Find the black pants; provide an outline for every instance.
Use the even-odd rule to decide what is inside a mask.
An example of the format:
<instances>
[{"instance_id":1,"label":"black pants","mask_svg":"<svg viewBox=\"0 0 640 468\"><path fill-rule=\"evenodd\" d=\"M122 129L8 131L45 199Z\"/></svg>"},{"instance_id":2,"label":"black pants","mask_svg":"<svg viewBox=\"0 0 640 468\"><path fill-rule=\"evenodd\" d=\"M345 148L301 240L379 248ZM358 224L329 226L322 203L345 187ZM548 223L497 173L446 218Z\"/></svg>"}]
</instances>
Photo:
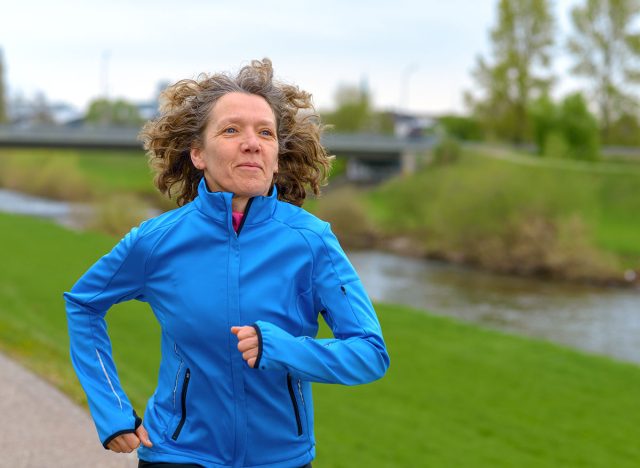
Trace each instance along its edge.
<instances>
[{"instance_id":1,"label":"black pants","mask_svg":"<svg viewBox=\"0 0 640 468\"><path fill-rule=\"evenodd\" d=\"M140 458L138 467L141 468L202 468L201 465L188 463L189 464L177 463L173 463L151 462L147 462L141 459ZM311 468L311 463L309 463L302 468Z\"/></svg>"}]
</instances>

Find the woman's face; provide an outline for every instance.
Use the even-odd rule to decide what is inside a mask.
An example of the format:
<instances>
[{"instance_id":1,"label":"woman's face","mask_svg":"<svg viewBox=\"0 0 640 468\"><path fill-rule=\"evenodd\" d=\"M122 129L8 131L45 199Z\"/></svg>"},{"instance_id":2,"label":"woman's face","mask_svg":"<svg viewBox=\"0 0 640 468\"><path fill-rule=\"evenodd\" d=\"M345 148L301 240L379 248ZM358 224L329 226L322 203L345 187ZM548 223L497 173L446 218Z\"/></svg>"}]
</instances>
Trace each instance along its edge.
<instances>
[{"instance_id":1,"label":"woman's face","mask_svg":"<svg viewBox=\"0 0 640 468\"><path fill-rule=\"evenodd\" d=\"M192 161L195 167L203 171L210 191L233 192L237 198L248 198L267 194L271 186L274 175L278 168L278 145L275 115L265 99L257 95L234 92L225 95L218 100L209 113L208 123L204 130L202 147L193 147L190 152Z\"/></svg>"}]
</instances>

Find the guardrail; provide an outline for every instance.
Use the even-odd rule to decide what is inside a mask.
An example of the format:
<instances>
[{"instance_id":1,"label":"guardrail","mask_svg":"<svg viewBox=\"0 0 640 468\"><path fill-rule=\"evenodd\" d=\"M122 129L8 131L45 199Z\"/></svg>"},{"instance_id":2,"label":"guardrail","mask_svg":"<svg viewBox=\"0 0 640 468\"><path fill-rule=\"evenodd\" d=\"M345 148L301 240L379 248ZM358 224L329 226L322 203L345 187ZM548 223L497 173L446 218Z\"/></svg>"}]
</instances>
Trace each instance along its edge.
<instances>
[{"instance_id":1,"label":"guardrail","mask_svg":"<svg viewBox=\"0 0 640 468\"><path fill-rule=\"evenodd\" d=\"M64 127L48 126L23 128L12 126L0 125L0 146L37 147L53 147L115 149L139 149L143 146L137 137L139 128L121 127ZM434 142L433 138L404 139L392 136L361 134L346 134L328 133L323 136L322 143L332 153L353 153L373 155L399 155L408 151L422 151L427 150L433 146Z\"/></svg>"}]
</instances>

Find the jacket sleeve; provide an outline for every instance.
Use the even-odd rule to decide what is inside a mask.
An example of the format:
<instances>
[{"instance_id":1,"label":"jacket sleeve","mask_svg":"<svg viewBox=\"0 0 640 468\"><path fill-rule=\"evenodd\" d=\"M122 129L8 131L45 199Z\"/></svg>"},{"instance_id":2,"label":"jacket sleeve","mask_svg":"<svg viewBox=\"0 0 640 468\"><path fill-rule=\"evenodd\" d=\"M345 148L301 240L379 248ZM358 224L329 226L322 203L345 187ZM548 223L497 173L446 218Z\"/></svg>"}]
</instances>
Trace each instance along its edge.
<instances>
[{"instance_id":1,"label":"jacket sleeve","mask_svg":"<svg viewBox=\"0 0 640 468\"><path fill-rule=\"evenodd\" d=\"M256 367L265 370L284 370L301 379L310 381L351 385L366 383L382 377L389 366L389 358L376 314L360 280L329 227L321 235L311 234L306 236L314 254L314 268L313 279L314 299L327 323L332 330L335 339L316 339L304 336L296 337L271 323L258 320L254 326L258 332L260 346Z\"/></svg>"},{"instance_id":2,"label":"jacket sleeve","mask_svg":"<svg viewBox=\"0 0 640 468\"><path fill-rule=\"evenodd\" d=\"M114 438L124 433L134 432L140 422L121 386L112 356L111 344L104 318L108 309L116 303L131 299L143 299L144 275L144 266L145 260L138 237L137 228L133 228L111 251L96 262L77 282L69 292L64 292L70 341L70 351L72 363L87 397L91 413L101 441L105 447Z\"/></svg>"}]
</instances>

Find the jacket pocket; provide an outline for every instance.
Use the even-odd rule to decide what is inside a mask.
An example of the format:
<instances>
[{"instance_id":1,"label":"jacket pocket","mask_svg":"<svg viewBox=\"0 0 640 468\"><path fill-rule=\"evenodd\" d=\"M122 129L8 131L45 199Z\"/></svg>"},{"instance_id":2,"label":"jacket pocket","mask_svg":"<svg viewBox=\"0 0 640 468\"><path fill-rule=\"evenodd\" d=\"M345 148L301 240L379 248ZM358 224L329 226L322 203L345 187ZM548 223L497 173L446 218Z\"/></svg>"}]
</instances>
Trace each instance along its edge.
<instances>
[{"instance_id":1,"label":"jacket pocket","mask_svg":"<svg viewBox=\"0 0 640 468\"><path fill-rule=\"evenodd\" d=\"M178 424L171 437L174 441L178 438L186 420L187 413L186 406L186 400L188 387L190 379L190 370L188 367L185 372L181 395L181 416Z\"/></svg>"},{"instance_id":2,"label":"jacket pocket","mask_svg":"<svg viewBox=\"0 0 640 468\"><path fill-rule=\"evenodd\" d=\"M302 427L300 414L297 400L291 375L287 373L287 383L288 389L292 404L295 416L297 427L297 435L300 436L302 435Z\"/></svg>"}]
</instances>

